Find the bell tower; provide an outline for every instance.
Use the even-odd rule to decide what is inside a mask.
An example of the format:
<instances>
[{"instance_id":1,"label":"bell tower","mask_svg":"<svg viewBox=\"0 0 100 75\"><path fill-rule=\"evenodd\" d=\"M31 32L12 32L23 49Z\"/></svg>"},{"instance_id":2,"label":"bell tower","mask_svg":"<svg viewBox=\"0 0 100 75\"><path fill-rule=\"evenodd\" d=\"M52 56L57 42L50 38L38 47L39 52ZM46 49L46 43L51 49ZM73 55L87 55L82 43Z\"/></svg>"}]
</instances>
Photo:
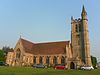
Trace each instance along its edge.
<instances>
[{"instance_id":1,"label":"bell tower","mask_svg":"<svg viewBox=\"0 0 100 75\"><path fill-rule=\"evenodd\" d=\"M82 60L81 52L82 54L81 47L81 19L80 18L76 19L75 20L72 16L71 21L71 41L72 55L72 63L73 61L76 66L76 68L79 68L82 63L81 60L82 62L81 58Z\"/></svg>"},{"instance_id":2,"label":"bell tower","mask_svg":"<svg viewBox=\"0 0 100 75\"><path fill-rule=\"evenodd\" d=\"M72 55L72 60L74 63L75 65L76 63L76 68L77 68L82 65L84 64L85 65L91 65L91 61L90 50L90 46L89 37L88 24L87 13L83 5L81 16L81 18L75 19L72 17L71 18L71 41Z\"/></svg>"}]
</instances>

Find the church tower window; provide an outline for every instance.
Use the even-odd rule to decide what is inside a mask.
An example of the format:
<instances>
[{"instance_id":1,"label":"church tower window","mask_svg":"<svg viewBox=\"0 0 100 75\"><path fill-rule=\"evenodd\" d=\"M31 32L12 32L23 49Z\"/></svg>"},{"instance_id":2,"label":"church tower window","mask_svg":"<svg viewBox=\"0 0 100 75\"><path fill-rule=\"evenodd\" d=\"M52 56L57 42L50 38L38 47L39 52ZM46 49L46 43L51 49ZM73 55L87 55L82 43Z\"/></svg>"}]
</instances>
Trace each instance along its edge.
<instances>
[{"instance_id":1,"label":"church tower window","mask_svg":"<svg viewBox=\"0 0 100 75\"><path fill-rule=\"evenodd\" d=\"M76 32L78 32L78 27L77 23L75 28Z\"/></svg>"},{"instance_id":2,"label":"church tower window","mask_svg":"<svg viewBox=\"0 0 100 75\"><path fill-rule=\"evenodd\" d=\"M79 33L81 30L81 25L79 23Z\"/></svg>"}]
</instances>

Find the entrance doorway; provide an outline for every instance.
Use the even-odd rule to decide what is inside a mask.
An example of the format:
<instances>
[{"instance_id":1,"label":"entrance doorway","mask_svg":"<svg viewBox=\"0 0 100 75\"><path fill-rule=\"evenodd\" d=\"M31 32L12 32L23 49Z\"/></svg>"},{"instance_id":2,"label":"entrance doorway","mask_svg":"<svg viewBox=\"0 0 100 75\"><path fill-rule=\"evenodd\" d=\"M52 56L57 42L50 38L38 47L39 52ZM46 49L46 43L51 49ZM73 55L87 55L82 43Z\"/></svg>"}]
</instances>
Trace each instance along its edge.
<instances>
[{"instance_id":1,"label":"entrance doorway","mask_svg":"<svg viewBox=\"0 0 100 75\"><path fill-rule=\"evenodd\" d=\"M75 65L72 61L70 64L70 69L75 69Z\"/></svg>"}]
</instances>

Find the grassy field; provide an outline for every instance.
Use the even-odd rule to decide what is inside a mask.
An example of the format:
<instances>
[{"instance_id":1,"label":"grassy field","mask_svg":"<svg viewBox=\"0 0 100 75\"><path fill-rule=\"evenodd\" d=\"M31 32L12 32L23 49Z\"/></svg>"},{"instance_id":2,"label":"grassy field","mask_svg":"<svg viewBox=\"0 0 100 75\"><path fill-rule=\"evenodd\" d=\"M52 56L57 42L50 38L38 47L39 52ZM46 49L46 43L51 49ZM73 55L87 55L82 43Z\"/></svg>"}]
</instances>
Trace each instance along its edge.
<instances>
[{"instance_id":1,"label":"grassy field","mask_svg":"<svg viewBox=\"0 0 100 75\"><path fill-rule=\"evenodd\" d=\"M0 67L0 75L100 75L100 69L98 69L90 71L74 70L55 70L51 68L45 69L35 69L31 67Z\"/></svg>"}]
</instances>

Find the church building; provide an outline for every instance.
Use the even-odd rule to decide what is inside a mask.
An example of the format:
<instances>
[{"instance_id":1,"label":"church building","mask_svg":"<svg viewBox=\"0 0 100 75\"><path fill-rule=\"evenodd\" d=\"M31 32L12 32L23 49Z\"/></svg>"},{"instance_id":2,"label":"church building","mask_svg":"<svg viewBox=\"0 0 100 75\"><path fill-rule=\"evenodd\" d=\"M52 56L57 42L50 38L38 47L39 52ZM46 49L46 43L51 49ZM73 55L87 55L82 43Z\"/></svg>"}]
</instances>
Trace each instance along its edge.
<instances>
[{"instance_id":1,"label":"church building","mask_svg":"<svg viewBox=\"0 0 100 75\"><path fill-rule=\"evenodd\" d=\"M42 64L50 66L54 66L56 64L64 64L66 65L68 69L74 69L81 68L79 67L85 65L90 66L92 65L91 61L90 50L89 33L88 28L88 22L87 13L83 5L81 16L81 18L75 19L72 17L71 18L71 42L69 41L62 41L54 42L38 43L34 43L25 39L21 38L18 41L13 51L8 52L7 56L6 63L10 65L8 66L30 66L34 64Z\"/></svg>"}]
</instances>

